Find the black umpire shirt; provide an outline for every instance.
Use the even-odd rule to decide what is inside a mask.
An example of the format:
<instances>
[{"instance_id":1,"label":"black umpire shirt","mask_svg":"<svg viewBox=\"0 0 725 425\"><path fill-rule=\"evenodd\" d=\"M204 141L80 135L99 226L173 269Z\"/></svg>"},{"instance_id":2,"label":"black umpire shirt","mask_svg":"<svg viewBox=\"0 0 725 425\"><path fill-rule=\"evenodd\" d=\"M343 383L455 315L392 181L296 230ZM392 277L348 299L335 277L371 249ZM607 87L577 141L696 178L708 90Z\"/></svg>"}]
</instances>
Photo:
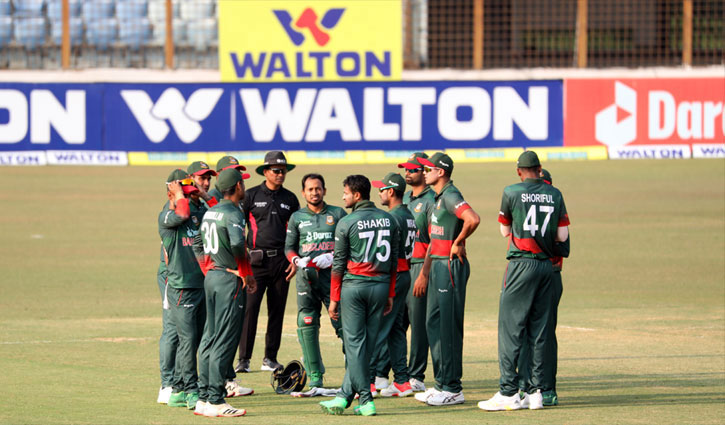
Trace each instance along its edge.
<instances>
[{"instance_id":1,"label":"black umpire shirt","mask_svg":"<svg viewBox=\"0 0 725 425\"><path fill-rule=\"evenodd\" d=\"M286 237L287 224L292 214L299 209L299 203L297 197L290 191L282 187L275 191L270 190L263 181L263 183L247 190L242 203L244 212L250 229L247 236L247 242L249 249L262 249L266 250L275 249L283 251ZM281 251L279 255L285 255Z\"/></svg>"}]
</instances>

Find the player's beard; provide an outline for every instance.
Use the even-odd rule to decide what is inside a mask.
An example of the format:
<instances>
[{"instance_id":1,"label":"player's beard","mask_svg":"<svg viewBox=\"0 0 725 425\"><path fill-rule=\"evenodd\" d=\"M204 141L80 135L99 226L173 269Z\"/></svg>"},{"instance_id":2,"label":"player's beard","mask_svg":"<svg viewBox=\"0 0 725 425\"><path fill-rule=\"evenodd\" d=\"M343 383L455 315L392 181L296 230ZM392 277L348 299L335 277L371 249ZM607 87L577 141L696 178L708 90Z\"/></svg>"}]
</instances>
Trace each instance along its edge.
<instances>
[{"instance_id":1,"label":"player's beard","mask_svg":"<svg viewBox=\"0 0 725 425\"><path fill-rule=\"evenodd\" d=\"M316 207L322 204L323 203L323 199L319 199L319 200L315 202L309 201L307 203L312 206L315 207Z\"/></svg>"}]
</instances>

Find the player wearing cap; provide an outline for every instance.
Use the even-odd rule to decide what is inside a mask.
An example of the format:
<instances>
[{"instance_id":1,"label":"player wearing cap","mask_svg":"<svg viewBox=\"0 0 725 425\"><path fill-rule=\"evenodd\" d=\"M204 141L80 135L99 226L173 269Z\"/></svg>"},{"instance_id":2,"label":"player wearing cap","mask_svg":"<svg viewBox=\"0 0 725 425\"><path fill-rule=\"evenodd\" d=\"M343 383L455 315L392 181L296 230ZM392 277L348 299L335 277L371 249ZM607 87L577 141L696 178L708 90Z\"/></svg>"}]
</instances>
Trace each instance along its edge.
<instances>
[{"instance_id":1,"label":"player wearing cap","mask_svg":"<svg viewBox=\"0 0 725 425\"><path fill-rule=\"evenodd\" d=\"M243 179L250 176L233 169L221 171L218 177L217 184L224 197L219 203L207 211L203 218L200 235L195 240L196 246L203 245L203 255L199 255L199 261L206 273L204 284L207 318L201 345L199 362L200 390L194 414L215 417L232 417L245 415L246 411L232 407L223 400L227 394L226 381L233 362L234 353L241 329L247 291L253 293L256 287L254 279L251 274L245 243L244 226L244 217L238 206L245 194Z\"/></svg>"},{"instance_id":2,"label":"player wearing cap","mask_svg":"<svg viewBox=\"0 0 725 425\"><path fill-rule=\"evenodd\" d=\"M426 327L434 371L435 387L415 395L417 400L435 406L459 404L465 402L461 384L462 370L463 323L467 282L470 274L470 268L465 247L465 241L476 229L480 222L479 216L464 199L461 193L453 184L451 177L454 165L452 159L441 151L428 158L418 158L419 163L424 165L425 181L436 191L435 204L430 219L430 243L421 272L415 283L414 295L419 296L428 291Z\"/></svg>"},{"instance_id":3,"label":"player wearing cap","mask_svg":"<svg viewBox=\"0 0 725 425\"><path fill-rule=\"evenodd\" d=\"M236 158L232 156L223 156L217 161L215 169L217 174L223 170L229 168L233 168L237 169L241 171L246 171L246 167L240 164ZM215 198L217 202L223 199L221 192L218 188L217 182L208 192L209 196Z\"/></svg>"},{"instance_id":4,"label":"player wearing cap","mask_svg":"<svg viewBox=\"0 0 725 425\"><path fill-rule=\"evenodd\" d=\"M502 236L510 238L507 254L509 262L505 272L500 296L498 330L498 351L500 376L500 389L491 399L478 403L479 408L490 411L515 410L524 407L539 409L543 407L542 391L545 384L545 363L549 342L550 323L552 312L552 280L553 270L551 258L557 256L556 242L567 241L569 220L562 194L559 190L545 183L540 177L541 167L538 156L532 151L526 151L518 157L517 172L522 182L508 186L504 190L498 219ZM527 335L532 352L530 387L522 399L518 393L519 381L517 367L524 331Z\"/></svg>"},{"instance_id":5,"label":"player wearing cap","mask_svg":"<svg viewBox=\"0 0 725 425\"><path fill-rule=\"evenodd\" d=\"M557 256L550 259L553 265L552 284L552 316L546 353L546 357L543 362L545 370L542 396L544 406L553 406L558 405L558 397L556 391L556 378L558 362L558 344L556 336L556 331L558 307L563 291L561 272L563 264L563 258L568 256L570 248L570 237L564 242L557 242L555 247ZM531 348L528 342L528 335L524 333L518 364L520 394L523 398L531 386ZM541 169L541 178L544 182L551 185L553 181L550 173L546 169Z\"/></svg>"},{"instance_id":6,"label":"player wearing cap","mask_svg":"<svg viewBox=\"0 0 725 425\"><path fill-rule=\"evenodd\" d=\"M293 213L288 223L285 245L285 254L290 262L297 268L296 278L297 300L297 335L301 346L306 371L310 379L309 384L310 388L321 388L323 384L323 377L325 370L320 351L319 341L320 315L322 304L328 309L330 302L330 280L334 246L334 233L339 220L346 215L344 209L326 204L324 200L326 190L323 176L316 174L307 174L302 179L302 194L308 206ZM342 330L339 320L330 319L337 336L341 337Z\"/></svg>"},{"instance_id":7,"label":"player wearing cap","mask_svg":"<svg viewBox=\"0 0 725 425\"><path fill-rule=\"evenodd\" d=\"M351 208L352 212L340 220L335 231L335 246L332 270L329 313L331 318L342 321L343 337L346 356L346 369L342 387L334 399L320 403L323 412L330 414L342 414L353 401L355 394L359 394L359 406L355 408L355 414L367 416L377 414L371 393L370 374L370 362L383 315L387 314L392 310L398 259L400 244L395 220L389 213L379 209L370 201L370 181L363 175L350 175L344 181L343 199L347 208Z\"/></svg>"},{"instance_id":8,"label":"player wearing cap","mask_svg":"<svg viewBox=\"0 0 725 425\"><path fill-rule=\"evenodd\" d=\"M173 389L168 401L168 406L194 408L199 395L196 354L200 342L205 319L204 290L204 276L196 260L193 244L194 239L198 234L197 228L190 219L191 215L188 196L198 191L189 175L180 168L172 172L167 179L167 193L168 201L158 216L158 227L165 255L167 283L165 287L164 308L169 310L169 315L178 336L178 345L176 355L177 364L180 381L173 384Z\"/></svg>"},{"instance_id":9,"label":"player wearing cap","mask_svg":"<svg viewBox=\"0 0 725 425\"><path fill-rule=\"evenodd\" d=\"M386 397L396 396L405 397L413 393L409 379L407 360L407 351L406 330L404 326L404 312L408 291L411 284L410 271L410 265L416 233L416 225L414 217L403 202L406 184L402 176L396 173L388 173L381 181L372 181L372 186L378 188L381 204L388 207L391 215L395 219L398 237L401 242L397 258L397 270L395 286L395 295L391 313L383 317L371 363L371 376L373 384L378 371L383 369L389 362L394 372L394 382L380 391L380 395Z\"/></svg>"}]
</instances>

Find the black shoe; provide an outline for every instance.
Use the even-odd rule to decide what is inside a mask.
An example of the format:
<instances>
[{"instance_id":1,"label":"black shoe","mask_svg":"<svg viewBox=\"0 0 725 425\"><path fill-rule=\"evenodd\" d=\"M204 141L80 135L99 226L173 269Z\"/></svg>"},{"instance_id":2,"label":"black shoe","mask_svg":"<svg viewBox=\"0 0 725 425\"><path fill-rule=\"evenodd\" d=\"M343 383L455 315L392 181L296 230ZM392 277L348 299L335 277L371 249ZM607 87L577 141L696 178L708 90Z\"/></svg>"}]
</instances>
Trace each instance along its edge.
<instances>
[{"instance_id":1,"label":"black shoe","mask_svg":"<svg viewBox=\"0 0 725 425\"><path fill-rule=\"evenodd\" d=\"M279 363L274 360L268 358L264 358L261 368L261 370L268 371L274 371L283 369L283 365Z\"/></svg>"},{"instance_id":2,"label":"black shoe","mask_svg":"<svg viewBox=\"0 0 725 425\"><path fill-rule=\"evenodd\" d=\"M236 366L235 367L235 372L238 373L246 373L250 372L249 360L244 359L240 359Z\"/></svg>"}]
</instances>

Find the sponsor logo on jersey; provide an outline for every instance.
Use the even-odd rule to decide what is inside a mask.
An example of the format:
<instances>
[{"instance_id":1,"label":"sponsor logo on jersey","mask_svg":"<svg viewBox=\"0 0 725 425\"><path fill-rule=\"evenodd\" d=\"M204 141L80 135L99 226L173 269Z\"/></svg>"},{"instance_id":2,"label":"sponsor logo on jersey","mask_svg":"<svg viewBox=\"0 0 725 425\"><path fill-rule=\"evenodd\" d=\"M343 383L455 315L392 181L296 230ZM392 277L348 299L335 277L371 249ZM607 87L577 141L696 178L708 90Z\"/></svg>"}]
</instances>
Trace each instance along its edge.
<instances>
[{"instance_id":1,"label":"sponsor logo on jersey","mask_svg":"<svg viewBox=\"0 0 725 425\"><path fill-rule=\"evenodd\" d=\"M431 227L431 235L443 236L445 234L445 230L443 226L433 225Z\"/></svg>"},{"instance_id":2,"label":"sponsor logo on jersey","mask_svg":"<svg viewBox=\"0 0 725 425\"><path fill-rule=\"evenodd\" d=\"M422 210L423 203L421 202L420 202L415 206L414 211L417 213L421 212Z\"/></svg>"},{"instance_id":3,"label":"sponsor logo on jersey","mask_svg":"<svg viewBox=\"0 0 725 425\"><path fill-rule=\"evenodd\" d=\"M183 304L183 307L186 308L192 308L196 306L193 304Z\"/></svg>"},{"instance_id":4,"label":"sponsor logo on jersey","mask_svg":"<svg viewBox=\"0 0 725 425\"><path fill-rule=\"evenodd\" d=\"M301 223L297 226L301 229L305 227L310 226L312 225L311 221L307 220L301 222L299 222Z\"/></svg>"},{"instance_id":5,"label":"sponsor logo on jersey","mask_svg":"<svg viewBox=\"0 0 725 425\"><path fill-rule=\"evenodd\" d=\"M330 215L329 214L326 218L326 224L329 225L334 225L335 221L334 222L334 217Z\"/></svg>"},{"instance_id":6,"label":"sponsor logo on jersey","mask_svg":"<svg viewBox=\"0 0 725 425\"><path fill-rule=\"evenodd\" d=\"M191 217L192 222L196 225L200 224L199 223L198 217L194 216Z\"/></svg>"},{"instance_id":7,"label":"sponsor logo on jersey","mask_svg":"<svg viewBox=\"0 0 725 425\"><path fill-rule=\"evenodd\" d=\"M467 203L466 201L465 201L463 201L459 203L454 206L455 211L456 210L461 207L468 204Z\"/></svg>"},{"instance_id":8,"label":"sponsor logo on jersey","mask_svg":"<svg viewBox=\"0 0 725 425\"><path fill-rule=\"evenodd\" d=\"M283 203L280 203L280 207L286 209L286 210L290 210L291 208L290 206Z\"/></svg>"},{"instance_id":9,"label":"sponsor logo on jersey","mask_svg":"<svg viewBox=\"0 0 725 425\"><path fill-rule=\"evenodd\" d=\"M297 292L298 296L302 296L307 295L307 294L306 290L305 292Z\"/></svg>"},{"instance_id":10,"label":"sponsor logo on jersey","mask_svg":"<svg viewBox=\"0 0 725 425\"><path fill-rule=\"evenodd\" d=\"M267 202L261 201L263 202L255 202L255 207L262 208L266 207L267 206Z\"/></svg>"},{"instance_id":11,"label":"sponsor logo on jersey","mask_svg":"<svg viewBox=\"0 0 725 425\"><path fill-rule=\"evenodd\" d=\"M448 289L440 289L439 287L438 291L441 293L447 293L448 291Z\"/></svg>"},{"instance_id":12,"label":"sponsor logo on jersey","mask_svg":"<svg viewBox=\"0 0 725 425\"><path fill-rule=\"evenodd\" d=\"M308 325L312 324L313 322L313 318L310 316L305 316L303 319L304 323Z\"/></svg>"}]
</instances>

